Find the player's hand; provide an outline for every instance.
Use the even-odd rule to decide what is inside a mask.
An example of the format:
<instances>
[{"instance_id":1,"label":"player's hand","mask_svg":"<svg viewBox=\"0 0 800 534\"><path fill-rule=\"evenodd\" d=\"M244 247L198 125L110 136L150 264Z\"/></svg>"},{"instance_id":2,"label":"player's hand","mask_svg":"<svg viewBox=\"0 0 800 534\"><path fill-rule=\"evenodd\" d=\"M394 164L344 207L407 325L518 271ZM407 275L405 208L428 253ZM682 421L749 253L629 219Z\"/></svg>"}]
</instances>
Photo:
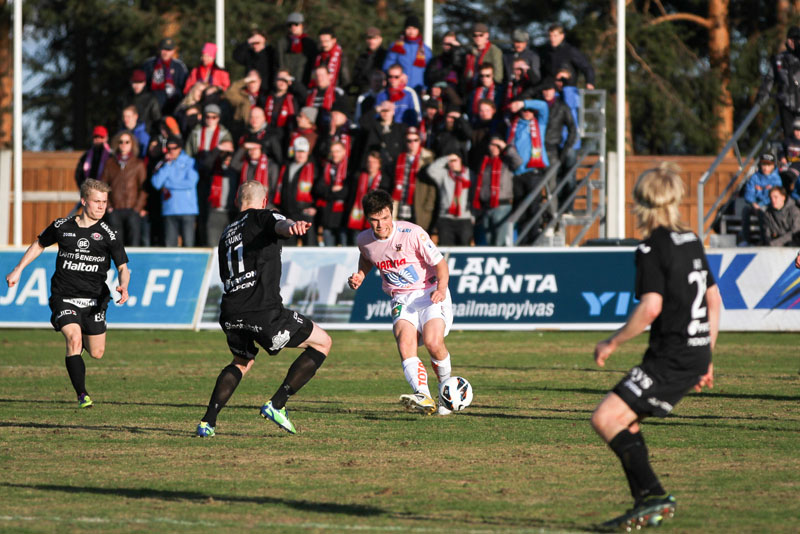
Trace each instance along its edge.
<instances>
[{"instance_id":1,"label":"player's hand","mask_svg":"<svg viewBox=\"0 0 800 534\"><path fill-rule=\"evenodd\" d=\"M594 352L594 356L596 364L601 367L604 367L606 361L614 351L616 347L614 345L610 340L604 340L597 343Z\"/></svg>"},{"instance_id":2,"label":"player's hand","mask_svg":"<svg viewBox=\"0 0 800 534\"><path fill-rule=\"evenodd\" d=\"M297 221L289 227L289 234L293 236L300 236L305 235L308 230L312 225L312 223L305 221Z\"/></svg>"},{"instance_id":3,"label":"player's hand","mask_svg":"<svg viewBox=\"0 0 800 534\"><path fill-rule=\"evenodd\" d=\"M351 289L355 290L359 288L362 283L364 279L364 275L361 271L353 274L348 278L348 284Z\"/></svg>"},{"instance_id":4,"label":"player's hand","mask_svg":"<svg viewBox=\"0 0 800 534\"><path fill-rule=\"evenodd\" d=\"M124 304L128 299L129 297L127 287L121 286L116 287L116 291L120 294L120 298L117 302L118 305Z\"/></svg>"},{"instance_id":5,"label":"player's hand","mask_svg":"<svg viewBox=\"0 0 800 534\"><path fill-rule=\"evenodd\" d=\"M512 113L516 113L524 107L524 102L522 101L517 100L510 103L509 108Z\"/></svg>"},{"instance_id":6,"label":"player's hand","mask_svg":"<svg viewBox=\"0 0 800 534\"><path fill-rule=\"evenodd\" d=\"M437 288L437 289L432 292L430 298L432 303L439 303L444 301L446 297L446 291Z\"/></svg>"},{"instance_id":7,"label":"player's hand","mask_svg":"<svg viewBox=\"0 0 800 534\"><path fill-rule=\"evenodd\" d=\"M708 369L707 373L701 377L699 382L694 387L695 392L701 392L703 387L708 387L709 389L713 389L713 383L714 379L713 374L713 363L710 363Z\"/></svg>"},{"instance_id":8,"label":"player's hand","mask_svg":"<svg viewBox=\"0 0 800 534\"><path fill-rule=\"evenodd\" d=\"M20 271L19 273L16 269L9 273L6 277L6 281L9 287L13 287L18 283L20 276Z\"/></svg>"}]
</instances>

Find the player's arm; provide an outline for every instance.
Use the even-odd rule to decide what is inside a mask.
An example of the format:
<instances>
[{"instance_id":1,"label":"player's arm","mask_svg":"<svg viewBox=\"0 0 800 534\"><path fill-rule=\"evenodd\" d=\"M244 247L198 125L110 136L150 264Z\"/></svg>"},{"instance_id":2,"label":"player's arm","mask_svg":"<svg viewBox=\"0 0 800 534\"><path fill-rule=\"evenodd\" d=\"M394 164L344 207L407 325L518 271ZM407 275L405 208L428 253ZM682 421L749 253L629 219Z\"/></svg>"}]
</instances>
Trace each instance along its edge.
<instances>
[{"instance_id":1,"label":"player's arm","mask_svg":"<svg viewBox=\"0 0 800 534\"><path fill-rule=\"evenodd\" d=\"M372 268L372 264L361 254L359 257L358 266L358 271L352 274L348 279L348 284L351 289L356 290L363 282L363 281Z\"/></svg>"},{"instance_id":2,"label":"player's arm","mask_svg":"<svg viewBox=\"0 0 800 534\"><path fill-rule=\"evenodd\" d=\"M643 295L639 303L629 318L624 326L607 339L600 342L596 345L594 354L596 363L600 366L604 366L606 359L623 343L637 336L645 330L658 317L662 310L663 298L661 294L654 292L648 292Z\"/></svg>"},{"instance_id":3,"label":"player's arm","mask_svg":"<svg viewBox=\"0 0 800 534\"><path fill-rule=\"evenodd\" d=\"M721 299L718 286L714 285L706 290L706 303L708 314L710 333L710 346L713 351L719 331L719 324L721 305ZM713 363L709 363L707 373L701 377L697 385L694 386L695 391L699 392L705 387L713 388L714 375L713 374Z\"/></svg>"},{"instance_id":4,"label":"player's arm","mask_svg":"<svg viewBox=\"0 0 800 534\"><path fill-rule=\"evenodd\" d=\"M130 271L127 266L127 262L117 266L119 284L116 290L120 295L120 299L116 303L122 305L129 299L128 289L130 278Z\"/></svg>"},{"instance_id":5,"label":"player's arm","mask_svg":"<svg viewBox=\"0 0 800 534\"><path fill-rule=\"evenodd\" d=\"M289 219L284 219L279 221L275 225L275 232L280 235L286 238L293 236L301 236L305 234L312 225L312 223L305 221L296 221Z\"/></svg>"},{"instance_id":6,"label":"player's arm","mask_svg":"<svg viewBox=\"0 0 800 534\"><path fill-rule=\"evenodd\" d=\"M40 255L44 251L44 247L40 243L37 238L28 248L19 262L10 273L6 276L6 280L9 287L13 287L17 284L24 269Z\"/></svg>"},{"instance_id":7,"label":"player's arm","mask_svg":"<svg viewBox=\"0 0 800 534\"><path fill-rule=\"evenodd\" d=\"M434 303L438 303L444 301L446 297L449 280L449 269L446 260L443 258L440 262L436 264L437 287L438 288L431 293L431 301Z\"/></svg>"}]
</instances>

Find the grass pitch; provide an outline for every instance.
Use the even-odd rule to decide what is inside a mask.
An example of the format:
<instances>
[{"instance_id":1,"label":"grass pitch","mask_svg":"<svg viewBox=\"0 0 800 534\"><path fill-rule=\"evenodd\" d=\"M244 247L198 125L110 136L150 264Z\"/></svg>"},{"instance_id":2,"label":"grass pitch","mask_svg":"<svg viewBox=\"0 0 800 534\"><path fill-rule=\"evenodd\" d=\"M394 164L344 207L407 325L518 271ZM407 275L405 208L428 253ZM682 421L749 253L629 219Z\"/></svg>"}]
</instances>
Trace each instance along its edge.
<instances>
[{"instance_id":1,"label":"grass pitch","mask_svg":"<svg viewBox=\"0 0 800 534\"><path fill-rule=\"evenodd\" d=\"M464 413L442 418L406 414L396 401L407 389L390 332L332 332L335 348L317 375L287 406L299 433L292 437L258 416L258 409L274 392L298 350L286 350L274 358L262 352L218 420L217 436L209 440L192 437L220 369L230 361L222 333L110 331L106 355L100 363L87 357L87 386L96 406L79 410L64 367L62 337L51 331L0 330L0 532L240 532L243 528L271 532L362 532L475 533L580 532L623 511L630 505L627 485L617 460L587 423L594 406L631 366L639 362L647 337L628 343L601 369L595 367L590 352L603 333L529 333L453 332L448 339L455 374L469 378L475 390L474 404ZM647 421L643 427L656 473L678 500L677 516L662 527L662 532L797 532L800 483L800 381L796 334L722 334L715 356L716 388L701 394L690 394L668 419Z\"/></svg>"}]
</instances>

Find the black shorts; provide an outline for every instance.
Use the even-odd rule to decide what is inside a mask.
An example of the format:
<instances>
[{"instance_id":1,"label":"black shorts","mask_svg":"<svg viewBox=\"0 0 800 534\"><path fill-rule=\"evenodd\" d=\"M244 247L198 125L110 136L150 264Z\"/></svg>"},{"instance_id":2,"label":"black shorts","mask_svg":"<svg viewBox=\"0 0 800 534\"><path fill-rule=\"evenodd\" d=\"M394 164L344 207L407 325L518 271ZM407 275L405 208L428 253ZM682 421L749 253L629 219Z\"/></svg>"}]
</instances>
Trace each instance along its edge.
<instances>
[{"instance_id":1,"label":"black shorts","mask_svg":"<svg viewBox=\"0 0 800 534\"><path fill-rule=\"evenodd\" d=\"M652 416L657 417L666 417L683 397L699 382L705 371L694 374L690 372L678 373L670 372L665 366L646 360L640 365L633 368L612 390L616 394L640 417Z\"/></svg>"},{"instance_id":2,"label":"black shorts","mask_svg":"<svg viewBox=\"0 0 800 534\"><path fill-rule=\"evenodd\" d=\"M296 347L305 341L310 336L313 329L313 322L298 312L283 308L275 314L265 313L247 313L240 316L234 316L220 319L220 324L226 335L229 348L232 354L247 359L254 359L259 350L255 344L259 344L271 355L275 355L285 347Z\"/></svg>"},{"instance_id":3,"label":"black shorts","mask_svg":"<svg viewBox=\"0 0 800 534\"><path fill-rule=\"evenodd\" d=\"M109 298L100 299L70 298L52 296L48 302L52 313L50 321L56 331L61 331L64 325L76 323L80 326L83 335L97 335L105 333L107 328L106 314Z\"/></svg>"}]
</instances>

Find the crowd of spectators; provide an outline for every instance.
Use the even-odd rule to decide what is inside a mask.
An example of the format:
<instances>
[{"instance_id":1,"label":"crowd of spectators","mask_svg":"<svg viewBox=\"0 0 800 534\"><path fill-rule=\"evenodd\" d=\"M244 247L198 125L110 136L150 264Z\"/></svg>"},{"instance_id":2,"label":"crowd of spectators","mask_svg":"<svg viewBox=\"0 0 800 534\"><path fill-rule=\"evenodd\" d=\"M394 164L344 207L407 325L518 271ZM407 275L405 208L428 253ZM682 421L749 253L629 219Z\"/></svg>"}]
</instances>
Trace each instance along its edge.
<instances>
[{"instance_id":1,"label":"crowd of spectators","mask_svg":"<svg viewBox=\"0 0 800 534\"><path fill-rule=\"evenodd\" d=\"M322 27L314 39L305 33L305 17L295 12L286 19L287 34L272 45L257 27L233 50L233 58L244 67L245 78L233 80L217 63L217 46L206 42L191 70L176 54L177 43L168 37L159 43L158 52L130 74L130 90L120 110L120 129L111 139L104 125L93 129L93 143L75 169L78 184L90 176L112 184L108 219L122 232L126 246L214 246L236 210L235 193L240 183L255 179L267 187L269 205L296 220L312 221L315 230L297 239L305 246L354 245L357 233L367 227L360 200L369 191L382 187L393 196L395 218L415 222L437 237L439 245L512 245L516 226L509 220L513 208L531 191L540 188L547 169L557 160L565 167L573 162L580 142L577 130L579 75L589 89L594 87L594 71L584 55L566 42L561 24L549 26L549 42L537 54L528 33L518 28L511 35L512 47L504 51L494 43L487 24L474 23L469 44L460 42L454 32L445 33L437 56L423 42L419 17L407 16L402 35L384 37L374 26L365 30L362 50L343 50L333 27ZM539 195L516 224L521 227L542 204ZM539 230L534 229L526 243L533 243ZM571 193L565 186L562 199Z\"/></svg>"}]
</instances>

